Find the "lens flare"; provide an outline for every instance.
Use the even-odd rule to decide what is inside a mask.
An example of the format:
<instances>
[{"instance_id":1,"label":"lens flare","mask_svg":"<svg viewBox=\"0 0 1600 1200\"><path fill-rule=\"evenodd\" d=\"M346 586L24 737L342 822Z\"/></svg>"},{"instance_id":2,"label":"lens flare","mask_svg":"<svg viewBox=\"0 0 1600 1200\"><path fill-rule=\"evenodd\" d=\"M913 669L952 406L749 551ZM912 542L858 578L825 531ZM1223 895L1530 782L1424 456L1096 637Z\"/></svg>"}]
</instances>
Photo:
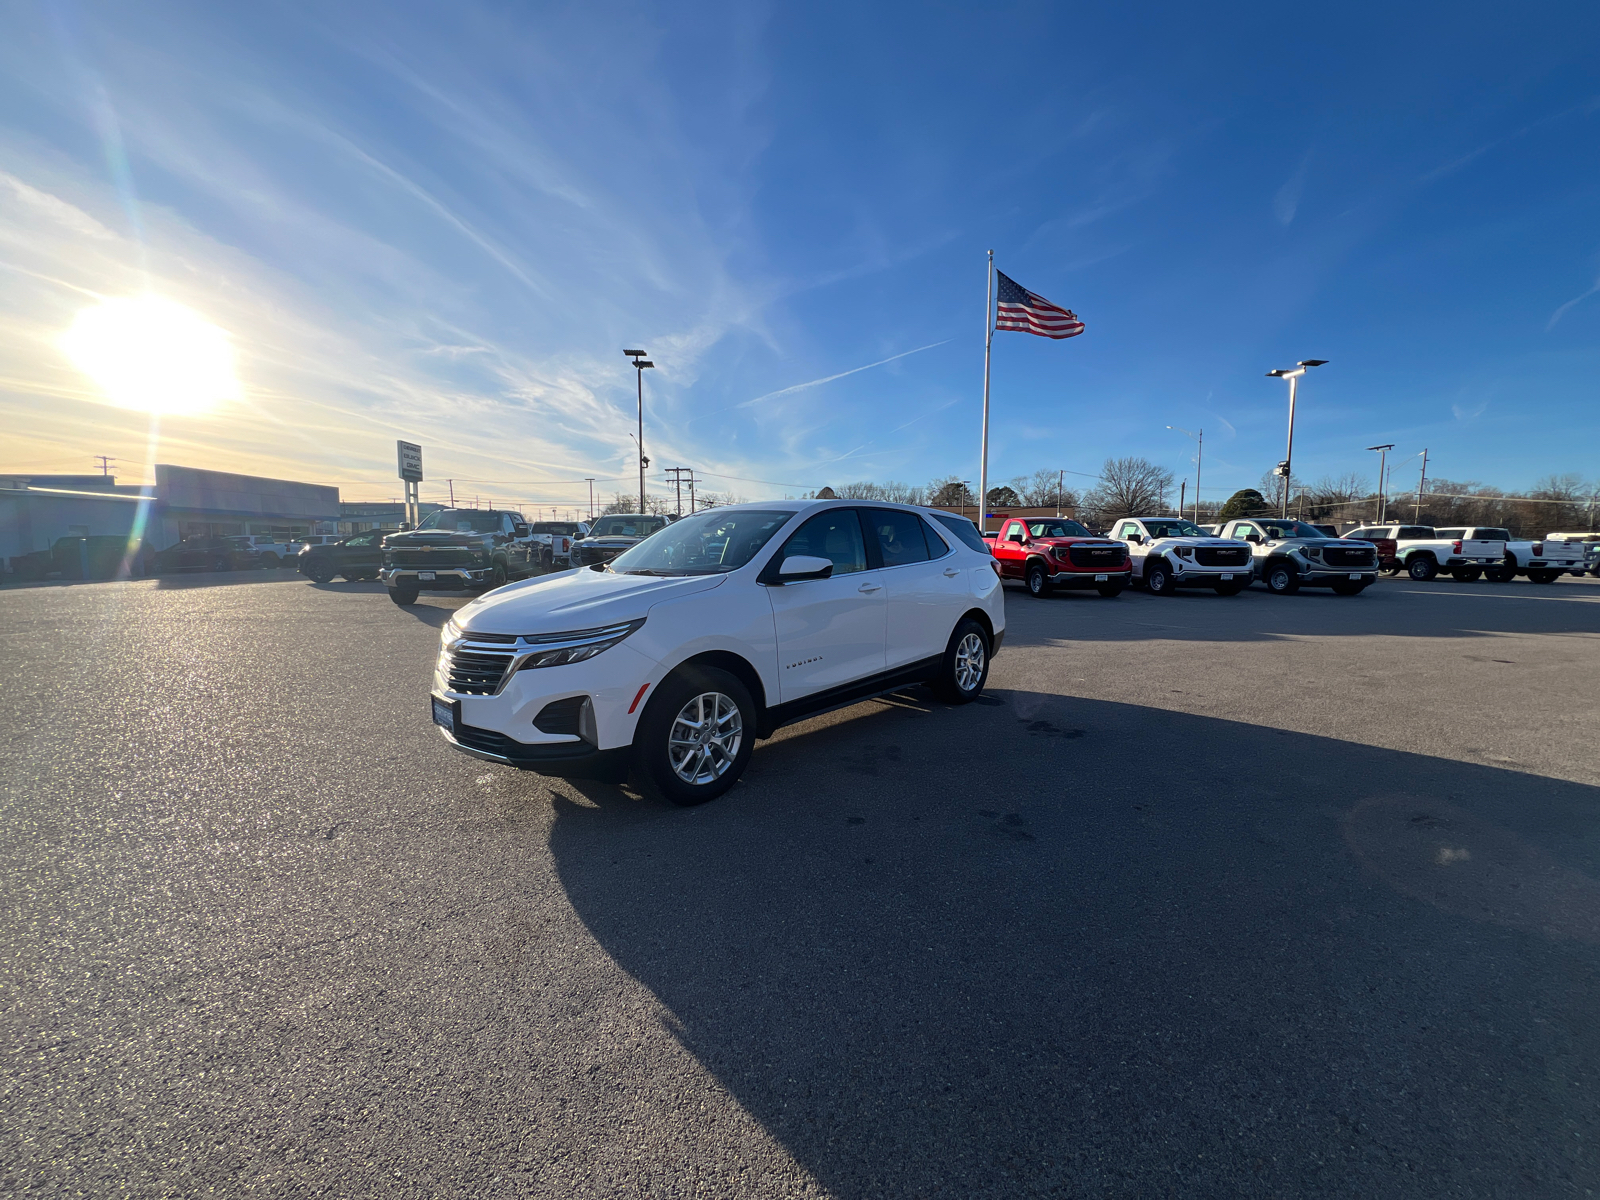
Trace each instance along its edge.
<instances>
[{"instance_id":1,"label":"lens flare","mask_svg":"<svg viewBox=\"0 0 1600 1200\"><path fill-rule=\"evenodd\" d=\"M239 399L231 336L188 307L157 295L108 299L80 312L59 341L62 349L77 368L97 383L109 404L157 414L198 414L220 402Z\"/></svg>"}]
</instances>

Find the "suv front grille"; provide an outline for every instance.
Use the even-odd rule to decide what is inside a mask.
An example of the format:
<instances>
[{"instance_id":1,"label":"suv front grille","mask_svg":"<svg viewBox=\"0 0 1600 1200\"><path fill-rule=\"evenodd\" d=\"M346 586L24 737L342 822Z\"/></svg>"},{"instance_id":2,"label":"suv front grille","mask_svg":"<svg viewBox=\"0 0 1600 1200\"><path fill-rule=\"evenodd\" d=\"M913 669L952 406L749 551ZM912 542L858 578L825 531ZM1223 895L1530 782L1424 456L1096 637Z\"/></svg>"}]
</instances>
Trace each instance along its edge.
<instances>
[{"instance_id":1,"label":"suv front grille","mask_svg":"<svg viewBox=\"0 0 1600 1200\"><path fill-rule=\"evenodd\" d=\"M501 733L467 725L458 725L453 734L459 744L488 753L509 756L515 753L519 746L514 740Z\"/></svg>"},{"instance_id":2,"label":"suv front grille","mask_svg":"<svg viewBox=\"0 0 1600 1200\"><path fill-rule=\"evenodd\" d=\"M1250 562L1250 551L1244 547L1225 547L1203 546L1195 549L1195 559L1198 564L1208 566L1243 566Z\"/></svg>"},{"instance_id":3,"label":"suv front grille","mask_svg":"<svg viewBox=\"0 0 1600 1200\"><path fill-rule=\"evenodd\" d=\"M500 652L460 646L446 652L446 671L448 690L455 694L478 695L493 695L498 691L513 657L510 651Z\"/></svg>"},{"instance_id":4,"label":"suv front grille","mask_svg":"<svg viewBox=\"0 0 1600 1200\"><path fill-rule=\"evenodd\" d=\"M1100 569L1124 566L1126 555L1125 548L1120 545L1112 546L1074 545L1069 548L1070 563L1075 567Z\"/></svg>"},{"instance_id":5,"label":"suv front grille","mask_svg":"<svg viewBox=\"0 0 1600 1200\"><path fill-rule=\"evenodd\" d=\"M1371 567L1376 563L1376 548L1356 547L1326 547L1323 551L1323 561L1332 566Z\"/></svg>"}]
</instances>

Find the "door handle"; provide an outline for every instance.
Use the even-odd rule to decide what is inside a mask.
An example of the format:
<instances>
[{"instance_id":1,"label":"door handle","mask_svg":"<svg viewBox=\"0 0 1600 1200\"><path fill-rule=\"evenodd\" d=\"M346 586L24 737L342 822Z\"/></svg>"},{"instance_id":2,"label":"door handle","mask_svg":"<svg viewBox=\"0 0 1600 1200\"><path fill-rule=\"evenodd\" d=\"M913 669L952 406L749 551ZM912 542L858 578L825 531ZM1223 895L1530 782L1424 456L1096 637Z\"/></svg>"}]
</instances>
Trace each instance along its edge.
<instances>
[{"instance_id":1,"label":"door handle","mask_svg":"<svg viewBox=\"0 0 1600 1200\"><path fill-rule=\"evenodd\" d=\"M870 593L881 589L881 585L874 583L868 582L860 585L858 591L862 593Z\"/></svg>"},{"instance_id":2,"label":"door handle","mask_svg":"<svg viewBox=\"0 0 1600 1200\"><path fill-rule=\"evenodd\" d=\"M945 577L952 578L959 576L961 572L957 569L952 567L950 568L946 568L943 573Z\"/></svg>"}]
</instances>

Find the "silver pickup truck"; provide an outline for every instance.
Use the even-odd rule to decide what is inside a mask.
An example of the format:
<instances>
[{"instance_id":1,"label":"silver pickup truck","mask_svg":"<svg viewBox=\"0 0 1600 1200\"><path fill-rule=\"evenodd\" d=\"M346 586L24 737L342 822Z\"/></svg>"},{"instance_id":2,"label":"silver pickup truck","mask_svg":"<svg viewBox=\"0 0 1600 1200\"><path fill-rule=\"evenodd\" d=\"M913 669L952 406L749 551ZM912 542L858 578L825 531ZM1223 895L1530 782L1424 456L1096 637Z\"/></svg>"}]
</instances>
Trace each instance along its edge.
<instances>
[{"instance_id":1,"label":"silver pickup truck","mask_svg":"<svg viewBox=\"0 0 1600 1200\"><path fill-rule=\"evenodd\" d=\"M1302 587L1329 587L1338 595L1356 595L1376 581L1379 567L1377 549L1371 542L1329 536L1313 526L1291 518L1253 517L1226 522L1219 536L1249 543L1252 547L1255 578L1261 580L1274 594L1292 594Z\"/></svg>"}]
</instances>

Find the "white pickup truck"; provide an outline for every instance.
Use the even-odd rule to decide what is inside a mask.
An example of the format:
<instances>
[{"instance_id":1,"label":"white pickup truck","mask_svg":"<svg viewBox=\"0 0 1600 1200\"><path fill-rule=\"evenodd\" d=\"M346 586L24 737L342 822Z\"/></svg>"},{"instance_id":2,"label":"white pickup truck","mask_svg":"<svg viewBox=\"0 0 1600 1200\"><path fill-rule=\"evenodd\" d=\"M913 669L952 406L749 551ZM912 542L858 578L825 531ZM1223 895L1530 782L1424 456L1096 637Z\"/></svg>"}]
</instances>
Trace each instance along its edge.
<instances>
[{"instance_id":1,"label":"white pickup truck","mask_svg":"<svg viewBox=\"0 0 1600 1200\"><path fill-rule=\"evenodd\" d=\"M1600 578L1600 532L1588 531L1575 532L1553 532L1546 535L1546 542L1554 541L1566 543L1581 550L1585 554L1585 571Z\"/></svg>"},{"instance_id":2,"label":"white pickup truck","mask_svg":"<svg viewBox=\"0 0 1600 1200\"><path fill-rule=\"evenodd\" d=\"M547 572L559 565L564 568L571 565L571 545L577 540L587 536L590 527L585 523L564 521L537 521L530 524L532 540L536 547L541 568Z\"/></svg>"},{"instance_id":3,"label":"white pickup truck","mask_svg":"<svg viewBox=\"0 0 1600 1200\"><path fill-rule=\"evenodd\" d=\"M1582 546L1548 539L1541 541L1512 539L1507 529L1494 527L1459 527L1437 530L1437 536L1501 541L1506 546L1503 561L1499 566L1486 569L1484 573L1491 582L1506 582L1518 575L1524 575L1533 583L1550 583L1567 573L1582 575L1585 569L1585 556Z\"/></svg>"},{"instance_id":4,"label":"white pickup truck","mask_svg":"<svg viewBox=\"0 0 1600 1200\"><path fill-rule=\"evenodd\" d=\"M1449 538L1431 526L1409 525L1368 526L1360 532L1369 536L1393 539L1396 543L1395 562L1413 580L1428 581L1444 571L1460 582L1472 582L1490 570L1504 568L1506 560L1506 539Z\"/></svg>"}]
</instances>

